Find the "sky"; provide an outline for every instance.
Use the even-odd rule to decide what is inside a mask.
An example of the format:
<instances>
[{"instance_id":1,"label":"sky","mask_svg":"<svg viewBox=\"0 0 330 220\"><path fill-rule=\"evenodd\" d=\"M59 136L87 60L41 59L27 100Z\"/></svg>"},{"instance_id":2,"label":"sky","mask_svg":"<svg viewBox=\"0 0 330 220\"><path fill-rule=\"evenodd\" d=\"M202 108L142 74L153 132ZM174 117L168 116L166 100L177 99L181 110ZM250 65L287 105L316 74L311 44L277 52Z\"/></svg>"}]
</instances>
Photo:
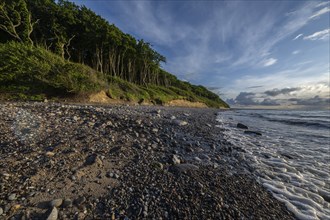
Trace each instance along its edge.
<instances>
[{"instance_id":1,"label":"sky","mask_svg":"<svg viewBox=\"0 0 330 220\"><path fill-rule=\"evenodd\" d=\"M303 107L312 108L330 108L329 55L330 47L329 43L330 27L329 21L330 7L330 1L302 1L298 0L284 1L279 0L275 1L229 1L161 0L153 1L131 0L71 0L79 5L84 5L118 27L124 32L130 34L138 39L143 39L151 44L156 50L167 58L167 62L161 67L180 78L193 84L202 85L219 95L233 107L244 107L297 108Z\"/></svg>"}]
</instances>

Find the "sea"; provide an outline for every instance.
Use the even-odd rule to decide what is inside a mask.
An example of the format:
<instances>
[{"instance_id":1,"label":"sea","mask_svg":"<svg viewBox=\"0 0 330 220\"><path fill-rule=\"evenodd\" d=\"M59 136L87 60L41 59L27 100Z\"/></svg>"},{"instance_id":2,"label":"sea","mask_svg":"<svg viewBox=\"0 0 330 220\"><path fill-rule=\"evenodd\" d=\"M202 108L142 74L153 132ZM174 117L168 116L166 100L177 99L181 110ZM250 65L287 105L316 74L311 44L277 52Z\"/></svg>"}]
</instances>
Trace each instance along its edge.
<instances>
[{"instance_id":1,"label":"sea","mask_svg":"<svg viewBox=\"0 0 330 220\"><path fill-rule=\"evenodd\" d=\"M254 170L252 174L262 185L272 193L275 198L285 203L288 209L299 219L330 219L330 111L267 110L255 110L237 109L235 110L223 111L218 114L217 119L217 126L223 128L226 139L234 145L244 149L243 157ZM248 130L260 132L262 135L244 133L244 129L237 128L237 123L241 123L248 126Z\"/></svg>"}]
</instances>

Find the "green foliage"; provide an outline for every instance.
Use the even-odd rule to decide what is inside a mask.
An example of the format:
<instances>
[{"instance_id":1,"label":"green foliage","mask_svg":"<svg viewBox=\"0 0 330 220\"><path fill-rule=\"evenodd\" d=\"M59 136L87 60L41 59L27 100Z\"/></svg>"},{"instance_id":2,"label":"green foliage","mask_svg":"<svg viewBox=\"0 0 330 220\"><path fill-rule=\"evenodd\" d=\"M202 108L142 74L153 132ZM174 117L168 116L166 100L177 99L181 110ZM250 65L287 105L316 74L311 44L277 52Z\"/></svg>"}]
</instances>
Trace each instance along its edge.
<instances>
[{"instance_id":1,"label":"green foliage","mask_svg":"<svg viewBox=\"0 0 330 220\"><path fill-rule=\"evenodd\" d=\"M0 44L0 89L7 92L18 93L18 98L27 99L21 94L23 93L32 99L38 99L38 97L29 96L42 93L49 93L49 95L60 95L80 93L86 93L98 91L102 88L100 80L97 75L97 72L86 66L66 61L48 51L39 47L33 47L19 43L12 42L5 44Z\"/></svg>"},{"instance_id":2,"label":"green foliage","mask_svg":"<svg viewBox=\"0 0 330 220\"><path fill-rule=\"evenodd\" d=\"M28 9L25 0L14 0L16 1L8 0L0 0L0 29L2 33L1 35L7 40L14 40L25 43L29 44L33 44L32 40L30 36L33 30L34 23L32 23L31 18L31 14ZM0 42L3 42L2 38Z\"/></svg>"}]
</instances>

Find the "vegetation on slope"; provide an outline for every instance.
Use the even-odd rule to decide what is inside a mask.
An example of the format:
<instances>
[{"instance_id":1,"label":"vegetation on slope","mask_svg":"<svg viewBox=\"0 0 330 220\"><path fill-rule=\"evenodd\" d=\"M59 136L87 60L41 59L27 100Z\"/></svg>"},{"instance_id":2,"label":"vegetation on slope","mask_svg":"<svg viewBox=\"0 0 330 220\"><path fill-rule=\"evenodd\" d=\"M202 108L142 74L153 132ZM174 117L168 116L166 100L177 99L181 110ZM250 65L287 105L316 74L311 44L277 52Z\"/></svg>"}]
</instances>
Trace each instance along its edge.
<instances>
[{"instance_id":1,"label":"vegetation on slope","mask_svg":"<svg viewBox=\"0 0 330 220\"><path fill-rule=\"evenodd\" d=\"M39 100L48 97L56 96L58 97L70 94L87 93L95 92L104 87L104 84L96 71L87 66L66 61L60 57L40 47L33 47L22 43L10 42L12 43L0 44L0 89L1 93L10 93L10 98L25 99L34 99Z\"/></svg>"},{"instance_id":2,"label":"vegetation on slope","mask_svg":"<svg viewBox=\"0 0 330 220\"><path fill-rule=\"evenodd\" d=\"M78 6L71 2L63 0L24 0L0 0L0 92L12 93L11 97L31 99L39 99L43 97L66 96L72 94L89 94L105 88L110 97L133 101L139 101L143 100L161 104L174 99L183 99L203 102L212 107L229 107L218 96L201 86L196 86L181 81L161 68L161 63L166 61L166 58L153 49L150 44L141 39L137 40L133 37L120 31L115 25L111 24L84 6Z\"/></svg>"}]
</instances>

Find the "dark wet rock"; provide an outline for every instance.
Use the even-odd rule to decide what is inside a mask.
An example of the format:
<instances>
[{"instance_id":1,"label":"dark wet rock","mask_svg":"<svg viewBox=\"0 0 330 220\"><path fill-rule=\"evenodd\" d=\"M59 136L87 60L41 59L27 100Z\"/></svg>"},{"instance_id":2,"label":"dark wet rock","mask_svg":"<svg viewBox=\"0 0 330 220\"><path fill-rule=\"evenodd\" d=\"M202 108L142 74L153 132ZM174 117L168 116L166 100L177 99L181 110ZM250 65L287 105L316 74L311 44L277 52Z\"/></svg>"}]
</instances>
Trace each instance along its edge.
<instances>
[{"instance_id":1,"label":"dark wet rock","mask_svg":"<svg viewBox=\"0 0 330 220\"><path fill-rule=\"evenodd\" d=\"M247 128L249 127L241 123L238 123L237 126L237 128L245 129L249 129Z\"/></svg>"},{"instance_id":2,"label":"dark wet rock","mask_svg":"<svg viewBox=\"0 0 330 220\"><path fill-rule=\"evenodd\" d=\"M189 153L194 152L193 148L189 146L188 145L185 149L185 151Z\"/></svg>"},{"instance_id":3,"label":"dark wet rock","mask_svg":"<svg viewBox=\"0 0 330 220\"><path fill-rule=\"evenodd\" d=\"M253 135L262 136L262 134L260 132L247 130L248 131L244 131L245 134L249 134Z\"/></svg>"},{"instance_id":4,"label":"dark wet rock","mask_svg":"<svg viewBox=\"0 0 330 220\"><path fill-rule=\"evenodd\" d=\"M58 218L58 211L56 207L53 207L52 210L47 218L47 220L57 220Z\"/></svg>"},{"instance_id":5,"label":"dark wet rock","mask_svg":"<svg viewBox=\"0 0 330 220\"><path fill-rule=\"evenodd\" d=\"M97 154L94 154L87 156L85 161L85 165L91 165L97 163L98 165L102 165L102 161L101 160L98 156Z\"/></svg>"},{"instance_id":6,"label":"dark wet rock","mask_svg":"<svg viewBox=\"0 0 330 220\"><path fill-rule=\"evenodd\" d=\"M65 199L64 200L62 206L65 208L72 207L73 202L71 201L73 200L67 198Z\"/></svg>"},{"instance_id":7,"label":"dark wet rock","mask_svg":"<svg viewBox=\"0 0 330 220\"><path fill-rule=\"evenodd\" d=\"M289 159L294 159L294 157L286 153L281 153L281 155Z\"/></svg>"},{"instance_id":8,"label":"dark wet rock","mask_svg":"<svg viewBox=\"0 0 330 220\"><path fill-rule=\"evenodd\" d=\"M321 191L320 194L325 201L329 203L330 203L330 193L323 191Z\"/></svg>"},{"instance_id":9,"label":"dark wet rock","mask_svg":"<svg viewBox=\"0 0 330 220\"><path fill-rule=\"evenodd\" d=\"M85 201L86 203L86 198L83 196L82 196L78 197L78 198L74 200L74 204L78 206L82 205Z\"/></svg>"},{"instance_id":10,"label":"dark wet rock","mask_svg":"<svg viewBox=\"0 0 330 220\"><path fill-rule=\"evenodd\" d=\"M121 151L121 147L117 146L118 147L115 147L111 149L110 148L109 154L117 154Z\"/></svg>"}]
</instances>

